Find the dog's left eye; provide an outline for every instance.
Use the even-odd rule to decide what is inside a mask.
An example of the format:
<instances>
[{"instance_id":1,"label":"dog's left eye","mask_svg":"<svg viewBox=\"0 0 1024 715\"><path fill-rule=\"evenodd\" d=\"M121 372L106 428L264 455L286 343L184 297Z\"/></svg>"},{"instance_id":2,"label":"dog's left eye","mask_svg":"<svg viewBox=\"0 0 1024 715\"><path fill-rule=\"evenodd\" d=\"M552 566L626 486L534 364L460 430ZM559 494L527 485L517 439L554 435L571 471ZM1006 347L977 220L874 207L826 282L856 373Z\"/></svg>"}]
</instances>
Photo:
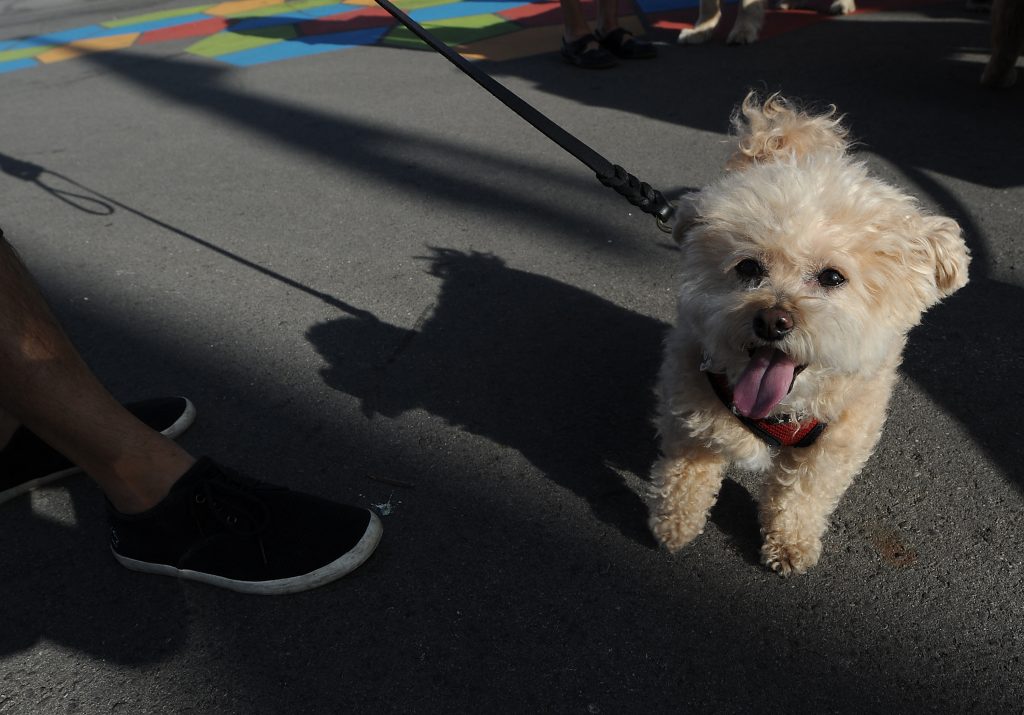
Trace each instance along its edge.
<instances>
[{"instance_id":1,"label":"dog's left eye","mask_svg":"<svg viewBox=\"0 0 1024 715\"><path fill-rule=\"evenodd\" d=\"M817 281L822 287L836 287L846 282L846 280L844 276L836 270L832 268L827 268L818 274Z\"/></svg>"},{"instance_id":2,"label":"dog's left eye","mask_svg":"<svg viewBox=\"0 0 1024 715\"><path fill-rule=\"evenodd\" d=\"M749 281L762 277L765 273L764 268L759 262L753 259L744 259L737 264L735 268L736 273L743 279Z\"/></svg>"}]
</instances>

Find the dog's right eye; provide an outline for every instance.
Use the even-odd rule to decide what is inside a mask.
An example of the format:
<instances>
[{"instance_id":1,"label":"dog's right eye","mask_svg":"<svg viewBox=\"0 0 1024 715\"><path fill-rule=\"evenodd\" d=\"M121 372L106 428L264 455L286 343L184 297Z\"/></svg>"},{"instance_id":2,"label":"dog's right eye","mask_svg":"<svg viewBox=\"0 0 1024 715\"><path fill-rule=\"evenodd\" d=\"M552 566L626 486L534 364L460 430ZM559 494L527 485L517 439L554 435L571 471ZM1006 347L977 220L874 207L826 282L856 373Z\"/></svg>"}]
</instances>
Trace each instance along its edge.
<instances>
[{"instance_id":1,"label":"dog's right eye","mask_svg":"<svg viewBox=\"0 0 1024 715\"><path fill-rule=\"evenodd\" d=\"M765 272L763 266L757 261L753 259L743 259L735 268L736 273L744 280L749 281L762 277Z\"/></svg>"}]
</instances>

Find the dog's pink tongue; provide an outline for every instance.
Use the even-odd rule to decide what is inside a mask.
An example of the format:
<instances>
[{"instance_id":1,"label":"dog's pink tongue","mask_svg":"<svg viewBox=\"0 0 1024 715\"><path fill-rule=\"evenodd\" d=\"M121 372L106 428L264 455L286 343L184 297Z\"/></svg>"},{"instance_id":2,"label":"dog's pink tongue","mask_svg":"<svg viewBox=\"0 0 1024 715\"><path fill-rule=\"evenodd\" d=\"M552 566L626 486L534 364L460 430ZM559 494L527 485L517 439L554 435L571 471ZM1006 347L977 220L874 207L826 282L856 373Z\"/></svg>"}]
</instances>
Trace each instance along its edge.
<instances>
[{"instance_id":1,"label":"dog's pink tongue","mask_svg":"<svg viewBox=\"0 0 1024 715\"><path fill-rule=\"evenodd\" d=\"M771 411L787 394L793 382L796 364L788 355L774 348L762 347L755 351L750 362L734 387L733 404L741 415L754 419L761 419L767 416Z\"/></svg>"}]
</instances>

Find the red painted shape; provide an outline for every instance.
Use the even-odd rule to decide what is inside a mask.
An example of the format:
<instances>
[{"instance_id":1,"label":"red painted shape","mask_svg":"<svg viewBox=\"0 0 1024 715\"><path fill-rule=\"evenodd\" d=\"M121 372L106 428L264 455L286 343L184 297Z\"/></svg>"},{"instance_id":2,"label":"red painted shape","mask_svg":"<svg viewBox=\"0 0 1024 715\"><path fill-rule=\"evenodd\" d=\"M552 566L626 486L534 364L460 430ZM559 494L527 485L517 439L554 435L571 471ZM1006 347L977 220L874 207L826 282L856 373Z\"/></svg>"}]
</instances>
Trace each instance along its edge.
<instances>
[{"instance_id":1,"label":"red painted shape","mask_svg":"<svg viewBox=\"0 0 1024 715\"><path fill-rule=\"evenodd\" d=\"M139 45L212 35L224 30L229 26L229 19L220 17L196 22L149 31L142 34L135 43Z\"/></svg>"},{"instance_id":2,"label":"red painted shape","mask_svg":"<svg viewBox=\"0 0 1024 715\"><path fill-rule=\"evenodd\" d=\"M767 10L765 16L765 22L760 35L760 39L766 39L804 28L830 18L830 16L803 9L785 11L781 10ZM730 29L732 20L730 20Z\"/></svg>"},{"instance_id":3,"label":"red painted shape","mask_svg":"<svg viewBox=\"0 0 1024 715\"><path fill-rule=\"evenodd\" d=\"M562 24L563 18L560 2L532 2L532 3L515 8L498 12L499 16L525 27L536 27ZM637 11L630 0L619 0L618 7L619 17L637 15ZM581 4L585 16L593 18L596 12L594 0L582 0Z\"/></svg>"},{"instance_id":4,"label":"red painted shape","mask_svg":"<svg viewBox=\"0 0 1024 715\"><path fill-rule=\"evenodd\" d=\"M562 23L562 16L559 2L543 2L541 3L532 3L508 10L500 11L498 15L508 20L526 27L548 26Z\"/></svg>"},{"instance_id":5,"label":"red painted shape","mask_svg":"<svg viewBox=\"0 0 1024 715\"><path fill-rule=\"evenodd\" d=\"M295 24L300 36L318 35L352 31L367 28L387 26L395 23L394 18L382 8L371 6L350 12L327 16Z\"/></svg>"}]
</instances>

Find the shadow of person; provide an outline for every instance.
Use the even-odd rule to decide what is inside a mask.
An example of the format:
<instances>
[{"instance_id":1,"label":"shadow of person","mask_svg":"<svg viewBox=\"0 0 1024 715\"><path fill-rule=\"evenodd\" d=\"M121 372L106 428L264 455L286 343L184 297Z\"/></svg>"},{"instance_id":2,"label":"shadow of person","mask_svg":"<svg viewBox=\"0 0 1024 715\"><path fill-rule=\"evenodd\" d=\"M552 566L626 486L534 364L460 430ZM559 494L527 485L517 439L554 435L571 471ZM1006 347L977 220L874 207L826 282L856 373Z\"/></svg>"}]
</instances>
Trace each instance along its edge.
<instances>
[{"instance_id":1,"label":"shadow of person","mask_svg":"<svg viewBox=\"0 0 1024 715\"><path fill-rule=\"evenodd\" d=\"M0 507L6 546L0 553L0 570L4 575L4 608L0 620L0 654L4 656L37 647L40 642L49 641L107 662L133 665L163 662L185 646L189 630L186 605L182 589L168 579L146 577L126 571L113 560L107 548L108 537L101 498L84 477L76 477L20 497Z\"/></svg>"},{"instance_id":2,"label":"shadow of person","mask_svg":"<svg viewBox=\"0 0 1024 715\"><path fill-rule=\"evenodd\" d=\"M444 282L432 314L412 332L367 317L345 317L312 326L306 336L329 365L321 371L328 386L359 398L365 414L395 417L412 409L424 409L453 425L519 451L551 480L586 500L597 517L637 541L654 546L645 526L647 510L640 496L627 485L619 470L645 476L655 455L653 387L666 325L556 280L510 268L495 255L432 248L429 272Z\"/></svg>"}]
</instances>

